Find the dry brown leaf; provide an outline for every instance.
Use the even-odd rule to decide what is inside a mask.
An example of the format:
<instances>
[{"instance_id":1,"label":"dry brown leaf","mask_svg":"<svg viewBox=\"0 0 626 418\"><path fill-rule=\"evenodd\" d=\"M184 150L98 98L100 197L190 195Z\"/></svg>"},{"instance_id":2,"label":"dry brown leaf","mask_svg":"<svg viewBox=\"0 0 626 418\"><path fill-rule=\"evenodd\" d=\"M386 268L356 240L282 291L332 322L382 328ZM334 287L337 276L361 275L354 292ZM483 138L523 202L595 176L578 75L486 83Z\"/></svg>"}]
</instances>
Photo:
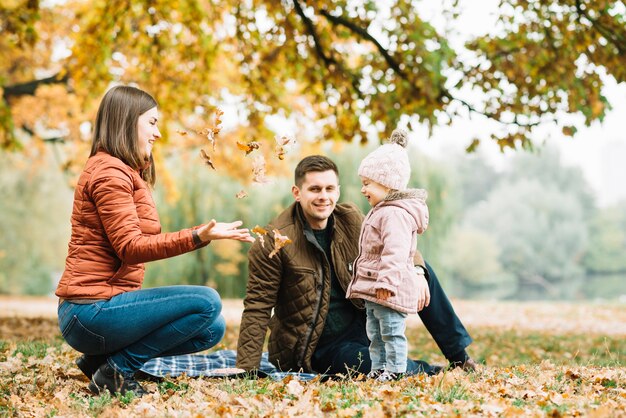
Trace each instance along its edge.
<instances>
[{"instance_id":1,"label":"dry brown leaf","mask_svg":"<svg viewBox=\"0 0 626 418\"><path fill-rule=\"evenodd\" d=\"M259 142L253 141L246 143L242 143L244 142L237 141L236 143L238 148L243 151L245 151L246 155L250 154L250 153L256 149L259 149L261 144Z\"/></svg>"},{"instance_id":2,"label":"dry brown leaf","mask_svg":"<svg viewBox=\"0 0 626 418\"><path fill-rule=\"evenodd\" d=\"M219 107L215 110L214 123L208 127L201 130L197 133L200 135L206 136L208 141L212 144L212 150L215 151L216 140L216 136L218 135L221 130L221 126L220 126L222 122L221 118L224 113Z\"/></svg>"},{"instance_id":3,"label":"dry brown leaf","mask_svg":"<svg viewBox=\"0 0 626 418\"><path fill-rule=\"evenodd\" d=\"M253 233L262 235L266 235L268 232L267 230L262 227L261 227L258 225L256 225L252 230Z\"/></svg>"},{"instance_id":4,"label":"dry brown leaf","mask_svg":"<svg viewBox=\"0 0 626 418\"><path fill-rule=\"evenodd\" d=\"M237 199L241 199L249 196L245 190L242 190L235 195L235 196Z\"/></svg>"},{"instance_id":5,"label":"dry brown leaf","mask_svg":"<svg viewBox=\"0 0 626 418\"><path fill-rule=\"evenodd\" d=\"M215 167L210 157L203 148L200 151L201 156L203 159L206 165L207 165L214 170L215 170Z\"/></svg>"},{"instance_id":6,"label":"dry brown leaf","mask_svg":"<svg viewBox=\"0 0 626 418\"><path fill-rule=\"evenodd\" d=\"M266 176L266 171L265 160L263 156L259 154L253 161L253 170L252 168L253 176L253 182L260 184L265 184L269 182Z\"/></svg>"},{"instance_id":7,"label":"dry brown leaf","mask_svg":"<svg viewBox=\"0 0 626 418\"><path fill-rule=\"evenodd\" d=\"M288 237L284 235L281 235L279 231L277 229L273 229L272 231L274 235L274 248L271 253L270 251L269 258L271 258L275 255L285 246L293 242L292 241L289 237Z\"/></svg>"},{"instance_id":8,"label":"dry brown leaf","mask_svg":"<svg viewBox=\"0 0 626 418\"><path fill-rule=\"evenodd\" d=\"M275 136L275 143L276 141L275 152L276 156L281 160L285 160L284 159L286 153L285 146L289 144L294 144L296 140L292 138L285 135L281 135L283 136Z\"/></svg>"},{"instance_id":9,"label":"dry brown leaf","mask_svg":"<svg viewBox=\"0 0 626 418\"><path fill-rule=\"evenodd\" d=\"M257 225L250 231L253 233L257 235L261 245L264 249L265 240L264 237L268 232L267 230L263 228L258 225Z\"/></svg>"}]
</instances>

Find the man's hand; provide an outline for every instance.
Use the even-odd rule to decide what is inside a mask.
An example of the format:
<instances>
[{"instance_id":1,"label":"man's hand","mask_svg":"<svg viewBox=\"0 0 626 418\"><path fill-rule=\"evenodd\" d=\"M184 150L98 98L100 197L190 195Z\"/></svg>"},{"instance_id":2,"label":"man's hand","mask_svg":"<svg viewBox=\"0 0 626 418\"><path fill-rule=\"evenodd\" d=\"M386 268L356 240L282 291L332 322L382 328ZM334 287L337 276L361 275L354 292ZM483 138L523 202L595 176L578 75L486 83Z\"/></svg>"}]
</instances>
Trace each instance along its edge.
<instances>
[{"instance_id":1,"label":"man's hand","mask_svg":"<svg viewBox=\"0 0 626 418\"><path fill-rule=\"evenodd\" d=\"M386 289L376 289L376 297L381 300L385 300L389 299L392 295L391 291L390 291Z\"/></svg>"},{"instance_id":2,"label":"man's hand","mask_svg":"<svg viewBox=\"0 0 626 418\"><path fill-rule=\"evenodd\" d=\"M417 284L417 289L418 303L417 308L418 312L429 305L430 301L430 294L427 280L425 276L422 272L418 272L420 273L416 273L418 277Z\"/></svg>"}]
</instances>

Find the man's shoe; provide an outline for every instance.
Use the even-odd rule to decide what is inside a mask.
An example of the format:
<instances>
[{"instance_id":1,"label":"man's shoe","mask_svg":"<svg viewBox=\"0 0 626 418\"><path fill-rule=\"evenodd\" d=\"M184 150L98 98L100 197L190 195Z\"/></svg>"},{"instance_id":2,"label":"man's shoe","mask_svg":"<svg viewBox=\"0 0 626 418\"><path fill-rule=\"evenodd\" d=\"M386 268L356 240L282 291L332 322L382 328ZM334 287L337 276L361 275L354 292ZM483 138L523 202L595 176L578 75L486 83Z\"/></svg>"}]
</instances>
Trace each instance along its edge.
<instances>
[{"instance_id":1,"label":"man's shoe","mask_svg":"<svg viewBox=\"0 0 626 418\"><path fill-rule=\"evenodd\" d=\"M112 368L106 361L94 374L89 385L89 390L96 394L100 394L105 390L109 390L110 394L119 393L123 395L130 391L134 393L136 397L140 397L148 393L145 390L137 381L132 378L125 378L119 373Z\"/></svg>"},{"instance_id":2,"label":"man's shoe","mask_svg":"<svg viewBox=\"0 0 626 418\"><path fill-rule=\"evenodd\" d=\"M430 366L430 370L427 374L430 376L433 376L438 374L442 372L445 368L444 366L436 365L432 365Z\"/></svg>"},{"instance_id":3,"label":"man's shoe","mask_svg":"<svg viewBox=\"0 0 626 418\"><path fill-rule=\"evenodd\" d=\"M385 371L383 371L376 379L376 381L381 382L387 382L396 381L401 379L404 377L404 373L396 373Z\"/></svg>"},{"instance_id":4,"label":"man's shoe","mask_svg":"<svg viewBox=\"0 0 626 418\"><path fill-rule=\"evenodd\" d=\"M89 355L83 354L75 362L79 369L91 380L94 374L102 364L106 362L107 356L105 355Z\"/></svg>"},{"instance_id":5,"label":"man's shoe","mask_svg":"<svg viewBox=\"0 0 626 418\"><path fill-rule=\"evenodd\" d=\"M465 371L466 372L475 372L479 370L479 365L472 358L468 358L463 362L454 362L450 363L449 369L457 368L458 367Z\"/></svg>"}]
</instances>

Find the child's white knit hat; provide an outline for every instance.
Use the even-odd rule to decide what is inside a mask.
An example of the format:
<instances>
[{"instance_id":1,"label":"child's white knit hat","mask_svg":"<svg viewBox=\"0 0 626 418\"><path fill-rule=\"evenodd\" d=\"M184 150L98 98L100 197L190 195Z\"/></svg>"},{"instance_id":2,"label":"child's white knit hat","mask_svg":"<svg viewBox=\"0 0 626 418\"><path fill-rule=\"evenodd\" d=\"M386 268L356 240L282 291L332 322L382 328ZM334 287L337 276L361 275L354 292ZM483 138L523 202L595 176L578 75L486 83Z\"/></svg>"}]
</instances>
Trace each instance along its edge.
<instances>
[{"instance_id":1,"label":"child's white knit hat","mask_svg":"<svg viewBox=\"0 0 626 418\"><path fill-rule=\"evenodd\" d=\"M395 190L404 190L407 188L411 172L408 156L406 149L408 142L408 133L403 129L397 129L393 131L388 143L382 145L364 158L359 167L358 171L358 175L368 178L382 185Z\"/></svg>"}]
</instances>

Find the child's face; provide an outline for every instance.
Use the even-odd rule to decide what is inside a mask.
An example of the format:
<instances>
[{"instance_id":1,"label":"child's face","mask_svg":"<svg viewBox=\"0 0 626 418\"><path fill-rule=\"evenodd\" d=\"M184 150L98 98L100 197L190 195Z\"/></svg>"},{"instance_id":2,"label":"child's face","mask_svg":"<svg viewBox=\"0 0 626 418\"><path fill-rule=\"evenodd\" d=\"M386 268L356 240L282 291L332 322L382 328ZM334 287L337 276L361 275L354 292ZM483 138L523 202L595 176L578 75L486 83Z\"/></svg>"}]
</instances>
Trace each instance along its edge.
<instances>
[{"instance_id":1,"label":"child's face","mask_svg":"<svg viewBox=\"0 0 626 418\"><path fill-rule=\"evenodd\" d=\"M366 177L360 176L362 185L361 192L367 199L370 205L373 207L383 200L391 189L388 188Z\"/></svg>"}]
</instances>

